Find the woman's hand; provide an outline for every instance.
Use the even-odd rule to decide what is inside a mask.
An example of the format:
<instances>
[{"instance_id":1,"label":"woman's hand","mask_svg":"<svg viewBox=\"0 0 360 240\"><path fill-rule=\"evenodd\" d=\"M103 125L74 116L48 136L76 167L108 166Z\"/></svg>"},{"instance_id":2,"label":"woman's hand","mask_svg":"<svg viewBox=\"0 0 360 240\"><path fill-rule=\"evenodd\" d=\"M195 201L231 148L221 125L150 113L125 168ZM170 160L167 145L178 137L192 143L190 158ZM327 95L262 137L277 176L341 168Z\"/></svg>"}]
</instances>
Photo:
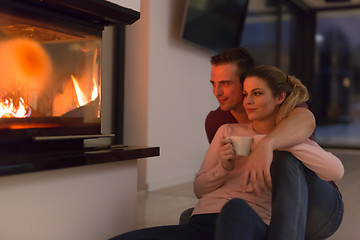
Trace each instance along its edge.
<instances>
[{"instance_id":1,"label":"woman's hand","mask_svg":"<svg viewBox=\"0 0 360 240\"><path fill-rule=\"evenodd\" d=\"M241 181L241 191L246 191L246 187L248 183L250 183L255 194L258 195L259 191L264 191L267 187L271 188L271 180L270 167L272 162L273 156L273 148L270 140L265 137L258 143L251 153L243 169L243 173Z\"/></svg>"},{"instance_id":2,"label":"woman's hand","mask_svg":"<svg viewBox=\"0 0 360 240\"><path fill-rule=\"evenodd\" d=\"M222 166L225 170L229 171L233 170L235 163L235 152L230 139L228 138L223 137L223 139L221 139L220 144L218 151L219 156L221 161Z\"/></svg>"}]
</instances>

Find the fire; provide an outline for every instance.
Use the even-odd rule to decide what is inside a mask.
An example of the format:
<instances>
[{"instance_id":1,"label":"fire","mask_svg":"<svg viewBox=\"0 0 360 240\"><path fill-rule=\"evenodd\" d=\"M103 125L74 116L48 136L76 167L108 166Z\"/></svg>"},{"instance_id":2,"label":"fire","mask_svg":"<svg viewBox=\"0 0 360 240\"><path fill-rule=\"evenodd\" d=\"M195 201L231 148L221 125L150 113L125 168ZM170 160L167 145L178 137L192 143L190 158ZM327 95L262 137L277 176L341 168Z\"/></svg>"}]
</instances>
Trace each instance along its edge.
<instances>
[{"instance_id":1,"label":"fire","mask_svg":"<svg viewBox=\"0 0 360 240\"><path fill-rule=\"evenodd\" d=\"M77 80L76 79L71 73L71 78L74 85L78 101L79 105L79 106L83 106L84 105L87 103L87 99L86 95L82 92Z\"/></svg>"},{"instance_id":2,"label":"fire","mask_svg":"<svg viewBox=\"0 0 360 240\"><path fill-rule=\"evenodd\" d=\"M90 102L95 100L98 96L99 93L97 85L95 78L93 78L93 88L91 96L91 98L89 99L86 94L84 94L80 87L78 82L76 78L71 74L71 78L75 88L75 90L77 97L78 103L80 107L85 105Z\"/></svg>"},{"instance_id":3,"label":"fire","mask_svg":"<svg viewBox=\"0 0 360 240\"><path fill-rule=\"evenodd\" d=\"M46 51L39 42L30 39L16 38L14 39L4 40L0 41L0 66L1 64L0 73L0 82L1 88L9 92L11 92L18 88L27 89L40 93L43 89L51 76L52 70L52 65L50 57Z\"/></svg>"},{"instance_id":4,"label":"fire","mask_svg":"<svg viewBox=\"0 0 360 240\"><path fill-rule=\"evenodd\" d=\"M93 78L93 83L94 87L93 88L91 100L93 101L98 97L99 91L97 85L96 80L97 79Z\"/></svg>"},{"instance_id":5,"label":"fire","mask_svg":"<svg viewBox=\"0 0 360 240\"><path fill-rule=\"evenodd\" d=\"M46 51L39 42L30 39L20 38L13 38L15 39L1 40L0 43L0 84L1 88L0 95L0 118L23 118L31 116L31 110L30 105L36 109L35 98L44 88L52 72L52 65L50 57Z\"/></svg>"},{"instance_id":6,"label":"fire","mask_svg":"<svg viewBox=\"0 0 360 240\"><path fill-rule=\"evenodd\" d=\"M24 118L29 116L30 114L30 110L28 114L27 109L31 110L30 109L25 103L23 99L24 98L20 98L18 102L14 102L14 100L10 98L11 99L5 99L1 101L0 102L0 118Z\"/></svg>"},{"instance_id":7,"label":"fire","mask_svg":"<svg viewBox=\"0 0 360 240\"><path fill-rule=\"evenodd\" d=\"M97 56L97 49L96 49L94 54L93 61L93 66L92 79L93 87L90 100L87 96L81 89L79 83L75 77L71 74L71 78L74 86L77 97L78 103L80 107L85 105L90 102L95 100L98 97L99 93L99 89L97 85L97 81L96 77L98 74L97 75L97 70L98 66L96 62Z\"/></svg>"},{"instance_id":8,"label":"fire","mask_svg":"<svg viewBox=\"0 0 360 240\"><path fill-rule=\"evenodd\" d=\"M78 117L81 116L85 118L90 116L96 118L100 118L100 96L101 92L100 85L100 79L98 57L97 50L96 48L94 53L93 58L86 58L86 61L84 63L84 69L79 71L79 70L70 74L70 76L63 81L62 89L61 93L60 91L55 95L53 103L53 116L74 116ZM80 107L84 107L79 111L75 110ZM89 70L91 66L92 70Z\"/></svg>"}]
</instances>

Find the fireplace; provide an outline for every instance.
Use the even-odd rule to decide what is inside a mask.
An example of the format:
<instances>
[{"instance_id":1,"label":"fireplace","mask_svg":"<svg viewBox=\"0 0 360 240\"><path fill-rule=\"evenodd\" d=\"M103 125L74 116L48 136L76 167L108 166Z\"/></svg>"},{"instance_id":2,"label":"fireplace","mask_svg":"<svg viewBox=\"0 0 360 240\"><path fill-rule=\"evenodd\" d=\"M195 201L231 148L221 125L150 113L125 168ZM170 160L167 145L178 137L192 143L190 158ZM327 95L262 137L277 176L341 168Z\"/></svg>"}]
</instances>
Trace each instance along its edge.
<instances>
[{"instance_id":1,"label":"fireplace","mask_svg":"<svg viewBox=\"0 0 360 240\"><path fill-rule=\"evenodd\" d=\"M85 135L100 134L101 92L101 36L104 25L118 23L115 19L111 22L106 21L106 16L97 15L95 19L89 11L95 11L99 9L87 9L79 10L81 1L71 1L71 5L65 1L0 1L1 6L0 13L0 141L26 141L36 138L46 136ZM117 5L104 5L105 1L87 1L97 7L102 6L103 10ZM88 11L85 15L82 11Z\"/></svg>"},{"instance_id":2,"label":"fireplace","mask_svg":"<svg viewBox=\"0 0 360 240\"><path fill-rule=\"evenodd\" d=\"M93 150L84 147L84 139L114 136L101 134L101 119L102 81L101 77L102 41L102 33L104 26L113 25L123 27L136 21L139 17L139 13L107 1L99 0L0 0L0 150L3 154L0 158L0 175L7 175L12 173L34 171L89 164L107 161L86 156L91 151L92 156L98 154L97 149ZM106 154L124 154L124 146L106 146ZM126 157L138 158L137 153L133 152ZM139 157L151 156L147 153Z\"/></svg>"},{"instance_id":3,"label":"fireplace","mask_svg":"<svg viewBox=\"0 0 360 240\"><path fill-rule=\"evenodd\" d=\"M101 53L101 37L73 37L64 33L60 33L45 29L19 21L13 21L1 30L2 38L0 40L0 137L1 141L20 141L30 137L85 134L100 134L101 88L100 63ZM1 27L6 23L6 14L0 17Z\"/></svg>"}]
</instances>

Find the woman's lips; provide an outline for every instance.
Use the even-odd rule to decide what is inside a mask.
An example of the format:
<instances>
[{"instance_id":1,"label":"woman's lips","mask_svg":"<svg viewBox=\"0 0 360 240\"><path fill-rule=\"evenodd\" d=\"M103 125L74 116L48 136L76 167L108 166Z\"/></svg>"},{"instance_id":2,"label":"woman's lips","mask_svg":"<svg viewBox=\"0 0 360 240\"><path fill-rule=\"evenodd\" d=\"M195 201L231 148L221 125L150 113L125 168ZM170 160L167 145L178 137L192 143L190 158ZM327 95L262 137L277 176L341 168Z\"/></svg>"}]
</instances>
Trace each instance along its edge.
<instances>
[{"instance_id":1,"label":"woman's lips","mask_svg":"<svg viewBox=\"0 0 360 240\"><path fill-rule=\"evenodd\" d=\"M255 108L246 108L246 111L249 113L251 113L255 111L257 109Z\"/></svg>"}]
</instances>

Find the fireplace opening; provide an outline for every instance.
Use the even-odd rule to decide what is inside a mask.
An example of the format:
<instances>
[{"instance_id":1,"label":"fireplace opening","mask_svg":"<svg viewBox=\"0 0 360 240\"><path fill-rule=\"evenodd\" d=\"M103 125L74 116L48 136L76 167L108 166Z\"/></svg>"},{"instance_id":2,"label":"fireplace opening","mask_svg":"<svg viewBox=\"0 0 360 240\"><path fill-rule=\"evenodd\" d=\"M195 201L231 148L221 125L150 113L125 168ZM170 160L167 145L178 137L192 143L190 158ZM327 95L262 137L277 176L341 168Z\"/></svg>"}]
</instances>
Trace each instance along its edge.
<instances>
[{"instance_id":1,"label":"fireplace opening","mask_svg":"<svg viewBox=\"0 0 360 240\"><path fill-rule=\"evenodd\" d=\"M95 34L76 30L78 26L74 27L55 24L6 12L1 12L0 17L0 141L19 141L28 140L36 136L50 136L99 134L101 122L101 34Z\"/></svg>"}]
</instances>

